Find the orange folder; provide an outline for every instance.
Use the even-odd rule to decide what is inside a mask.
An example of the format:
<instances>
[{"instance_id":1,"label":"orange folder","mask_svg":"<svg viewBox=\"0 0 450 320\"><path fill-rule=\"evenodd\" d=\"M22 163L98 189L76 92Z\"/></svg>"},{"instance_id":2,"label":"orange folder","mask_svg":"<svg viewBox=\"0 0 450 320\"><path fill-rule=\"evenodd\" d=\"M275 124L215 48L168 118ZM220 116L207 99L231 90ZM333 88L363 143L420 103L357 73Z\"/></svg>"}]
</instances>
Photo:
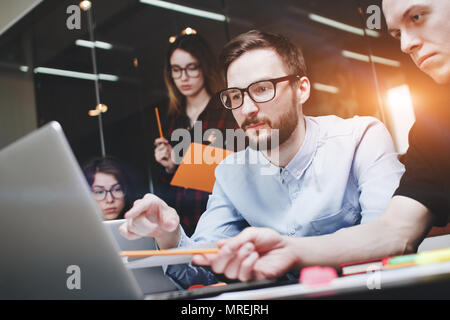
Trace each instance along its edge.
<instances>
[{"instance_id":1,"label":"orange folder","mask_svg":"<svg viewBox=\"0 0 450 320\"><path fill-rule=\"evenodd\" d=\"M233 153L232 151L196 143L191 143L184 156L170 184L175 186L193 189L211 193L215 182L215 178L214 171L217 166L224 158Z\"/></svg>"}]
</instances>

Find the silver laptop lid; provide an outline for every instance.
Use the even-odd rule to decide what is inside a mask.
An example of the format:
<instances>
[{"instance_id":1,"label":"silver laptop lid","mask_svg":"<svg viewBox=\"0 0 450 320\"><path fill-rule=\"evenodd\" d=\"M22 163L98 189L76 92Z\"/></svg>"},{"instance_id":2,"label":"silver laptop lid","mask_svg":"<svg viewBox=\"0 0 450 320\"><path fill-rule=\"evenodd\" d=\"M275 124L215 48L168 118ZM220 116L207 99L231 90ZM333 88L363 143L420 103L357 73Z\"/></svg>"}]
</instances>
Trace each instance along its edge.
<instances>
[{"instance_id":1,"label":"silver laptop lid","mask_svg":"<svg viewBox=\"0 0 450 320\"><path fill-rule=\"evenodd\" d=\"M0 233L2 237L0 248L2 259L0 270L0 299L131 299L142 298L141 292L133 277L126 269L117 253L117 248L112 236L102 225L101 213L91 194L86 181L58 123L52 122L12 144L0 151Z\"/></svg>"}]
</instances>

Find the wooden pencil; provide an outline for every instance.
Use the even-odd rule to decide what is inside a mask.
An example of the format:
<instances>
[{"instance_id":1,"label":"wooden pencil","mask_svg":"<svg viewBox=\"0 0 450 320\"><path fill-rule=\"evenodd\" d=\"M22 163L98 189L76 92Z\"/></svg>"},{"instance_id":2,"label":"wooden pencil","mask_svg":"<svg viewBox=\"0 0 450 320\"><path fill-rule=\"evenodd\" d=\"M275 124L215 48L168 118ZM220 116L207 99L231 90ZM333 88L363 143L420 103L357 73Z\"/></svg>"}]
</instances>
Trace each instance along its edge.
<instances>
[{"instance_id":1,"label":"wooden pencil","mask_svg":"<svg viewBox=\"0 0 450 320\"><path fill-rule=\"evenodd\" d=\"M212 248L208 249L180 249L158 250L146 250L124 251L120 251L120 256L132 257L133 258L140 258L154 256L180 255L186 255L205 254L209 254L218 253L219 249L217 248Z\"/></svg>"},{"instance_id":2,"label":"wooden pencil","mask_svg":"<svg viewBox=\"0 0 450 320\"><path fill-rule=\"evenodd\" d=\"M157 122L158 127L159 131L160 137L163 138L163 136L161 124L159 113L159 111L157 107L155 107L155 111Z\"/></svg>"}]
</instances>

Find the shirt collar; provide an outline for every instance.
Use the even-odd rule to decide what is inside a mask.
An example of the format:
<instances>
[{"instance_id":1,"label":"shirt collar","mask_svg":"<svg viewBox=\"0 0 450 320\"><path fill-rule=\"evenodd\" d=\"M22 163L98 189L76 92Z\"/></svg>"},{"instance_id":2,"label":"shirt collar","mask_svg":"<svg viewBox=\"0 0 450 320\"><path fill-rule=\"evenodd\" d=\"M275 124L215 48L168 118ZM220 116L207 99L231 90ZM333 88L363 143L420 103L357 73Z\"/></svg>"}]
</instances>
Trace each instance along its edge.
<instances>
[{"instance_id":1,"label":"shirt collar","mask_svg":"<svg viewBox=\"0 0 450 320\"><path fill-rule=\"evenodd\" d=\"M250 148L248 148L251 153L257 152L258 160L260 165L267 166L270 172L278 172L277 176L279 177L281 181L286 180L290 176L298 180L309 166L313 159L317 149L318 143L319 131L320 129L316 122L312 121L310 118L305 116L305 125L306 131L305 138L301 147L294 157L284 169L276 166L266 159L260 151L256 151Z\"/></svg>"}]
</instances>

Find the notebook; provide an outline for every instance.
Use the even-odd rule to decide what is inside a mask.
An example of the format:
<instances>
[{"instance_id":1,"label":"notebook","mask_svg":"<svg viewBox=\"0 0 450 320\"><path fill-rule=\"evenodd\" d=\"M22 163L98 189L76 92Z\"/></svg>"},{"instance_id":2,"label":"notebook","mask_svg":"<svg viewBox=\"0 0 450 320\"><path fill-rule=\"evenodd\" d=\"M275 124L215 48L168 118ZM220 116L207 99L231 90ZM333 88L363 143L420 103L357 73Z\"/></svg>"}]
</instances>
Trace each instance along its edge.
<instances>
[{"instance_id":1,"label":"notebook","mask_svg":"<svg viewBox=\"0 0 450 320\"><path fill-rule=\"evenodd\" d=\"M210 193L212 192L215 181L215 169L220 162L229 155L233 153L232 151L198 143L191 143L186 152L181 162L170 183L170 185L204 191Z\"/></svg>"}]
</instances>

